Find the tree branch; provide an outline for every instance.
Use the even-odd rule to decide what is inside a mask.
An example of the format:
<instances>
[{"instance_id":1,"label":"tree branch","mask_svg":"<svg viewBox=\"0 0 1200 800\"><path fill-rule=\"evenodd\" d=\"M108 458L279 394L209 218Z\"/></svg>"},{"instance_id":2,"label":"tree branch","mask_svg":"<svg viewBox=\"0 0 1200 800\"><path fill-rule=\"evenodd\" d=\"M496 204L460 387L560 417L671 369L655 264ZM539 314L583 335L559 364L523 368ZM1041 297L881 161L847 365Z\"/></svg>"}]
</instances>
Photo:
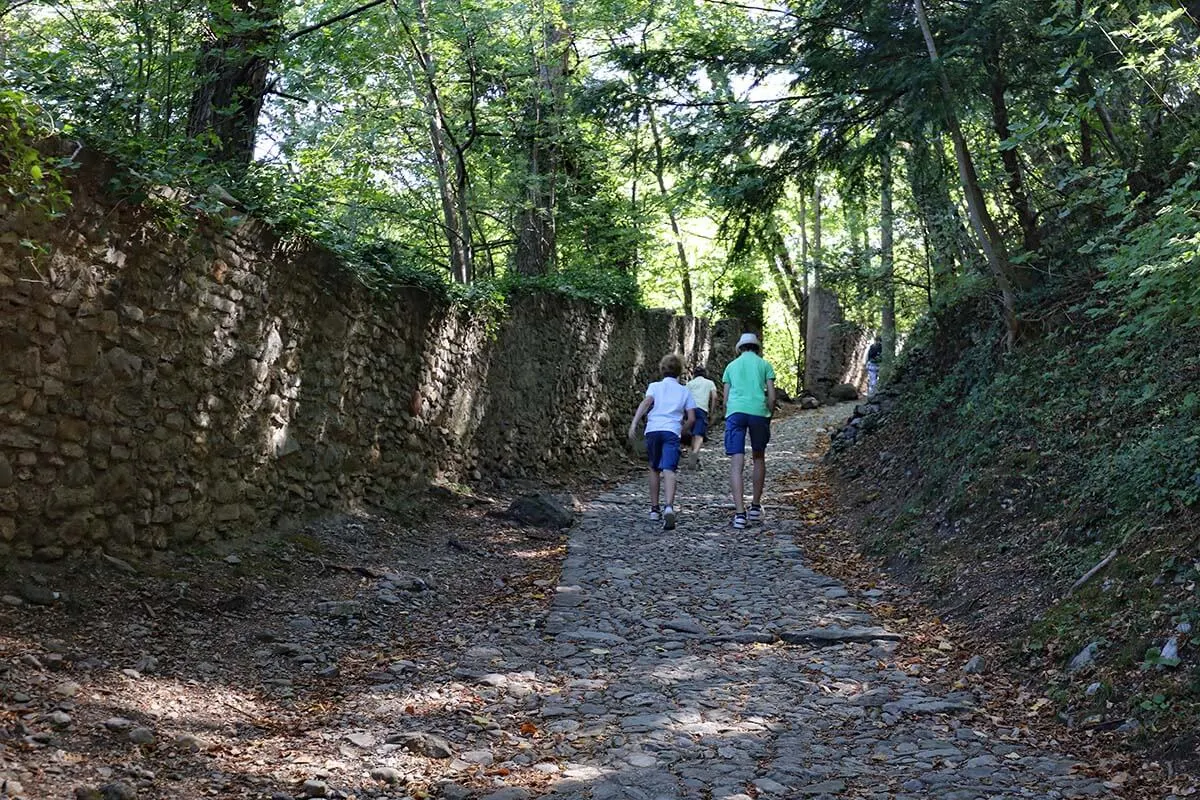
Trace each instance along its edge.
<instances>
[{"instance_id":1,"label":"tree branch","mask_svg":"<svg viewBox=\"0 0 1200 800\"><path fill-rule=\"evenodd\" d=\"M390 1L388 0L371 0L371 1L336 16L302 28L288 35L286 41L290 42L308 34L332 25L355 16Z\"/></svg>"}]
</instances>

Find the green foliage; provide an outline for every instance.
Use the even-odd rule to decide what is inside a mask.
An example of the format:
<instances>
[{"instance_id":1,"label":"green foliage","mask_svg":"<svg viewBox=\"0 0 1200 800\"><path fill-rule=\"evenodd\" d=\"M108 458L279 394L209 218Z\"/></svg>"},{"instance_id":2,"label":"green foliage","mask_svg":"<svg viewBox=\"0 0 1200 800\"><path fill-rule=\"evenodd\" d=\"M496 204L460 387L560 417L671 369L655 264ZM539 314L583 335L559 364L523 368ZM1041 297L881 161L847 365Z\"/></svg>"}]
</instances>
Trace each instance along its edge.
<instances>
[{"instance_id":1,"label":"green foliage","mask_svg":"<svg viewBox=\"0 0 1200 800\"><path fill-rule=\"evenodd\" d=\"M544 293L587 302L603 308L640 308L640 291L636 278L628 273L605 270L571 269L540 276L526 276L511 272L497 282L497 287L505 295Z\"/></svg>"},{"instance_id":2,"label":"green foliage","mask_svg":"<svg viewBox=\"0 0 1200 800\"><path fill-rule=\"evenodd\" d=\"M0 90L0 190L5 194L0 204L7 205L11 211L36 209L55 217L70 200L63 189L60 169L69 165L66 161L47 158L37 147L37 142L52 133L36 105L24 94L10 90Z\"/></svg>"},{"instance_id":3,"label":"green foliage","mask_svg":"<svg viewBox=\"0 0 1200 800\"><path fill-rule=\"evenodd\" d=\"M721 316L740 319L748 330L761 330L765 324L764 306L768 294L760 288L760 277L749 271L738 271L733 275L728 296L720 300L719 311Z\"/></svg>"}]
</instances>

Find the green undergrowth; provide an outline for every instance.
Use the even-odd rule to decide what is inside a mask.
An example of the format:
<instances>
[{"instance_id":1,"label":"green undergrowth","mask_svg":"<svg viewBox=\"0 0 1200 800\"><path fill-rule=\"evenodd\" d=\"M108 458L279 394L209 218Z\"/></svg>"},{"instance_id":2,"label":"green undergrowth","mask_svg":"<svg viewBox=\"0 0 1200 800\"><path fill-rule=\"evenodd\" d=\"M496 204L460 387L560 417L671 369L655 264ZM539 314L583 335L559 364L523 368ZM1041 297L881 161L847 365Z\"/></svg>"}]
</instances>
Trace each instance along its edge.
<instances>
[{"instance_id":1,"label":"green undergrowth","mask_svg":"<svg viewBox=\"0 0 1200 800\"><path fill-rule=\"evenodd\" d=\"M1009 658L1047 678L1044 689L1070 724L1108 727L1132 717L1147 745L1177 740L1200 716L1200 189L1188 177L1153 207L1129 207L1081 248L1072 278L1052 279L1025 303L1028 336L1009 354L1003 348L1001 326L982 291L926 323L889 386L901 399L891 427L905 431L912 448L906 496L889 502L885 477L873 493L868 548L908 565L911 576L944 597L981 595L979 625L1021 592L1029 596L1023 613L991 630L1008 641ZM1068 675L1066 667L1076 654L1091 642L1100 644L1096 662ZM1070 585L1115 549L1117 557L1076 593ZM852 457L860 476L875 457L869 436ZM1179 656L1164 659L1161 649L1173 635L1179 645ZM986 586L987 574L1007 576Z\"/></svg>"}]
</instances>

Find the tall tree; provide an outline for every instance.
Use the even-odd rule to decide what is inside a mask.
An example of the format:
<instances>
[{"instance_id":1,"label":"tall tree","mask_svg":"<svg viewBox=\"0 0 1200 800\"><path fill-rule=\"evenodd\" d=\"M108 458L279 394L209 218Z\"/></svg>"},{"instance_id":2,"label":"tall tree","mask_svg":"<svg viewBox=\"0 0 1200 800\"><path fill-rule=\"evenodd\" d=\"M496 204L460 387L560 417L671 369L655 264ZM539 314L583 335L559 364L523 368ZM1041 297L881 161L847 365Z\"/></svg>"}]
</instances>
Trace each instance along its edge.
<instances>
[{"instance_id":1,"label":"tall tree","mask_svg":"<svg viewBox=\"0 0 1200 800\"><path fill-rule=\"evenodd\" d=\"M549 272L555 265L557 193L560 166L562 126L572 36L569 21L571 6L569 0L560 6L552 0L538 0L541 40L534 48L535 69L537 80L530 93L526 108L523 134L528 153L525 202L517 217L515 265L518 272L534 275Z\"/></svg>"},{"instance_id":2,"label":"tall tree","mask_svg":"<svg viewBox=\"0 0 1200 800\"><path fill-rule=\"evenodd\" d=\"M891 151L888 147L884 147L880 155L880 283L881 305L881 334L883 349L883 365L888 368L896 353L896 307L894 261L894 219Z\"/></svg>"},{"instance_id":3,"label":"tall tree","mask_svg":"<svg viewBox=\"0 0 1200 800\"><path fill-rule=\"evenodd\" d=\"M1017 315L1013 271L1003 240L987 206L971 154L956 113L949 104L953 98L951 86L942 66L932 30L927 17L923 0L914 0L915 13L933 66L937 74L939 86L947 103L944 112L946 126L953 145L969 216L990 270L1001 295L1003 315L1009 347L1014 345L1019 335L1020 325Z\"/></svg>"}]
</instances>

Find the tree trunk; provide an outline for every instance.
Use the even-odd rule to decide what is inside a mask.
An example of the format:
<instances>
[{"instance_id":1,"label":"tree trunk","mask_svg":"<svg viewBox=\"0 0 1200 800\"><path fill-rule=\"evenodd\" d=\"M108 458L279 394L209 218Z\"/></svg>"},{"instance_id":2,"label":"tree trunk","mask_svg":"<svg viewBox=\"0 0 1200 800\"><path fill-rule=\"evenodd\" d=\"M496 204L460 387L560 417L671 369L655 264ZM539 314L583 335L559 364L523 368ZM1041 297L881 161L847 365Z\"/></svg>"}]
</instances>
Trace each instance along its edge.
<instances>
[{"instance_id":1,"label":"tree trunk","mask_svg":"<svg viewBox=\"0 0 1200 800\"><path fill-rule=\"evenodd\" d=\"M881 335L883 350L883 366L888 368L896 353L896 318L894 271L894 222L891 150L885 149L881 155L880 162L881 187L880 192L880 257L881 295Z\"/></svg>"},{"instance_id":2,"label":"tree trunk","mask_svg":"<svg viewBox=\"0 0 1200 800\"><path fill-rule=\"evenodd\" d=\"M811 247L813 255L808 285L810 299L814 290L820 288L821 282L822 240L822 196L819 182L814 188L812 242Z\"/></svg>"},{"instance_id":3,"label":"tree trunk","mask_svg":"<svg viewBox=\"0 0 1200 800\"><path fill-rule=\"evenodd\" d=\"M969 216L997 287L1000 291L1007 345L1011 348L1016 342L1019 335L1019 322L1016 312L1013 273L1002 239L987 207L970 153L956 113L947 105L945 116L948 130L953 144ZM936 46L922 0L914 0L916 14L933 66L937 73L945 101L949 105L953 100L952 90L940 62Z\"/></svg>"},{"instance_id":4,"label":"tree trunk","mask_svg":"<svg viewBox=\"0 0 1200 800\"><path fill-rule=\"evenodd\" d=\"M647 109L655 156L655 164L654 169L660 193L666 208L676 248L683 299L683 311L686 316L694 316L693 305L693 289L685 244L678 221L674 201L667 189L665 181L665 158L658 126L653 108L649 106Z\"/></svg>"},{"instance_id":5,"label":"tree trunk","mask_svg":"<svg viewBox=\"0 0 1200 800\"><path fill-rule=\"evenodd\" d=\"M538 83L527 105L525 124L529 157L525 204L518 216L515 266L518 272L529 275L546 274L554 268L556 253L556 193L560 159L559 139L570 47L570 30L565 20L551 19L542 26L543 41L538 67Z\"/></svg>"},{"instance_id":6,"label":"tree trunk","mask_svg":"<svg viewBox=\"0 0 1200 800\"><path fill-rule=\"evenodd\" d=\"M421 87L428 126L431 152L443 215L443 226L449 250L451 272L456 283L467 284L474 279L474 264L469 216L464 211L466 199L459 196L460 191L465 192L465 176L461 159L457 157L453 169L449 163L452 146L446 129L437 86L437 67L433 53L428 0L420 0L417 5L417 19L419 38L408 32L409 41L414 57L421 67Z\"/></svg>"},{"instance_id":7,"label":"tree trunk","mask_svg":"<svg viewBox=\"0 0 1200 800\"><path fill-rule=\"evenodd\" d=\"M281 21L282 7L280 0L237 0L231 9L222 10L210 4L209 29L212 37L202 45L195 68L197 86L193 93L190 105L187 132L190 137L205 141L211 159L224 165L235 175L243 174L253 159L259 117L267 87L268 75L282 37Z\"/></svg>"},{"instance_id":8,"label":"tree trunk","mask_svg":"<svg viewBox=\"0 0 1200 800\"><path fill-rule=\"evenodd\" d=\"M989 96L991 104L993 128L998 138L1003 165L1008 176L1008 192L1022 232L1024 249L1028 252L1034 252L1040 248L1040 236L1038 219L1025 187L1018 149L1014 146L1008 147L1003 145L1011 136L1006 98L1007 82L1001 61L998 44L993 43L986 48L985 65L989 72Z\"/></svg>"}]
</instances>

